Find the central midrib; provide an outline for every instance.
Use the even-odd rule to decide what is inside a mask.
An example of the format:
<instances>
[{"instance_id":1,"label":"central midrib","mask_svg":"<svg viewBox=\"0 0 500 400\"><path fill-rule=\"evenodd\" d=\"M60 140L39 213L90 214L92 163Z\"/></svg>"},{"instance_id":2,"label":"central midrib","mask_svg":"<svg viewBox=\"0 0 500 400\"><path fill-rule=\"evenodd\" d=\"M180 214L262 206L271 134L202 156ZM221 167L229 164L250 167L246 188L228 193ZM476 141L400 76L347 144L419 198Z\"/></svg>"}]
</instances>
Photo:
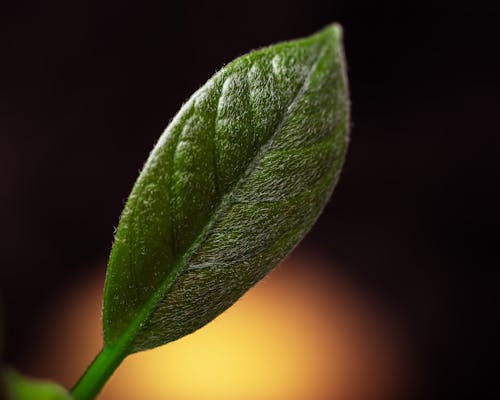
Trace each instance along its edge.
<instances>
[{"instance_id":1,"label":"central midrib","mask_svg":"<svg viewBox=\"0 0 500 400\"><path fill-rule=\"evenodd\" d=\"M131 346L134 353L134 341L140 331L141 327L154 311L157 305L163 298L164 294L177 279L186 269L193 255L203 243L214 225L233 203L232 200L233 194L257 168L263 158L273 146L274 142L281 132L288 117L294 110L299 100L307 89L312 76L325 53L328 45L323 45L320 54L310 69L302 85L294 96L287 109L284 113L275 131L263 145L249 164L245 171L234 185L232 190L222 196L218 206L213 213L212 216L187 251L175 262L173 267L159 287L154 292L149 299L140 310L136 318L133 319L129 326L116 342L112 343L105 343L105 347L109 348L113 348L122 353L128 352Z\"/></svg>"}]
</instances>

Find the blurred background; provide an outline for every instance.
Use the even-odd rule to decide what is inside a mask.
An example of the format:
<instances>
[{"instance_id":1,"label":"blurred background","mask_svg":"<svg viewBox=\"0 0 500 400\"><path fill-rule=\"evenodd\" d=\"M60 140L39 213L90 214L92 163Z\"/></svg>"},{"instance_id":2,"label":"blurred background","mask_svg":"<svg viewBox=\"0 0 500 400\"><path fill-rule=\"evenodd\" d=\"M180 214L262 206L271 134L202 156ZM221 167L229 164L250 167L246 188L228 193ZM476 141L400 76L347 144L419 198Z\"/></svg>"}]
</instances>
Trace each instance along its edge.
<instances>
[{"instance_id":1,"label":"blurred background","mask_svg":"<svg viewBox=\"0 0 500 400\"><path fill-rule=\"evenodd\" d=\"M200 2L130 1L3 1L0 7L0 288L4 312L4 360L24 373L58 380L70 387L100 347L100 307L106 260L123 204L150 149L182 103L220 67L249 50L283 40L309 35L334 20L343 24L352 100L352 138L345 169L332 200L314 228L289 259L226 313L204 329L169 346L129 358L104 393L105 398L387 400L392 399L495 398L498 392L493 351L496 336L493 327L497 314L498 264L494 246L499 222L499 76L497 26L500 15L491 2L305 1Z\"/></svg>"}]
</instances>

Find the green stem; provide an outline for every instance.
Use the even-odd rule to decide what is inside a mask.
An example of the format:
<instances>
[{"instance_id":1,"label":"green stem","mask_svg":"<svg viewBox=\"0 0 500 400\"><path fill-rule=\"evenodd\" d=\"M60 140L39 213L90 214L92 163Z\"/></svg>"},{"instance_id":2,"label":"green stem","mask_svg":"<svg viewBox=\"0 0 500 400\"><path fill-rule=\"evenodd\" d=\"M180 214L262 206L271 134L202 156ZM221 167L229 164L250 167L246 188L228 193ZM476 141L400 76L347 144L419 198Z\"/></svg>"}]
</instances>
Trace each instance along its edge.
<instances>
[{"instance_id":1,"label":"green stem","mask_svg":"<svg viewBox=\"0 0 500 400\"><path fill-rule=\"evenodd\" d=\"M127 354L125 346L110 347L105 345L101 351L94 360L73 388L71 393L75 400L87 400L94 399L101 390L107 381L121 363Z\"/></svg>"}]
</instances>

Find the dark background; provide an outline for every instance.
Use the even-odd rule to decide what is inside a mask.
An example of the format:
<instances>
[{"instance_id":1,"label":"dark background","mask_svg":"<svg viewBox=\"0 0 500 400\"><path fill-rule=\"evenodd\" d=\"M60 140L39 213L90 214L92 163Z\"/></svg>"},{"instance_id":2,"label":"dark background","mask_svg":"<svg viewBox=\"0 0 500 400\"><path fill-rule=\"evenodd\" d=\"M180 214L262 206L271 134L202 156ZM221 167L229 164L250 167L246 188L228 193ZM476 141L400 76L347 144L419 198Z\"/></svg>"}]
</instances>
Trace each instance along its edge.
<instances>
[{"instance_id":1,"label":"dark background","mask_svg":"<svg viewBox=\"0 0 500 400\"><path fill-rule=\"evenodd\" d=\"M499 108L498 11L482 2L460 2L338 1L186 2L60 1L2 1L0 12L0 285L5 310L6 360L18 366L28 357L38 335L32 325L62 287L85 275L89 266L107 257L122 206L148 152L182 103L222 65L253 48L309 34L336 20L343 24L352 98L352 141L342 179L323 216L302 245L343 266L345 272L381 301L407 333L419 358L421 378L417 397L428 399L450 397L493 398L497 392L493 353L498 267L495 244L499 219L499 131L497 123Z\"/></svg>"}]
</instances>

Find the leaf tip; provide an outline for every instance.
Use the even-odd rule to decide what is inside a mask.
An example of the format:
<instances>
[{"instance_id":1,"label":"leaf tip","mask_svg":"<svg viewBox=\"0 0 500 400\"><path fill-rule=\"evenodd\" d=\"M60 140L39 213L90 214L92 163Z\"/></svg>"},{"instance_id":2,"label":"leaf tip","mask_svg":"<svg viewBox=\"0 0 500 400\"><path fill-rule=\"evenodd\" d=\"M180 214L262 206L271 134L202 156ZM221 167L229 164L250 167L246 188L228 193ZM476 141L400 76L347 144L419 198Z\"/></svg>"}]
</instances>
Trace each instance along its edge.
<instances>
[{"instance_id":1,"label":"leaf tip","mask_svg":"<svg viewBox=\"0 0 500 400\"><path fill-rule=\"evenodd\" d=\"M341 42L343 39L343 29L340 23L335 22L330 24L321 30L319 33L322 36L330 36L333 41L337 42Z\"/></svg>"}]
</instances>

